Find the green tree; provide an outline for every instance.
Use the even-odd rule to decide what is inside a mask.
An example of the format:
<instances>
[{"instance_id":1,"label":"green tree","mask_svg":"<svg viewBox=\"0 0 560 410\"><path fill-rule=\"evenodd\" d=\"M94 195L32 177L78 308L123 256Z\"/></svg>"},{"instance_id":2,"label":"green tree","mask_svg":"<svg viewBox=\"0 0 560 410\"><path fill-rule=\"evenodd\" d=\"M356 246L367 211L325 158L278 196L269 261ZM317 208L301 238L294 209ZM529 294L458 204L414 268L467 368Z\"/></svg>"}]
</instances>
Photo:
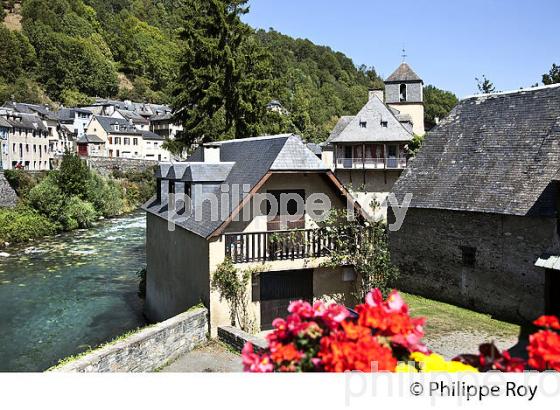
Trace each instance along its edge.
<instances>
[{"instance_id":1,"label":"green tree","mask_svg":"<svg viewBox=\"0 0 560 410\"><path fill-rule=\"evenodd\" d=\"M267 95L268 79L267 55L250 38L253 30L241 21L241 16L247 13L246 0L191 0L187 2L181 34L183 49L179 74L178 85L175 91L175 106L178 110L177 117L183 124L184 130L179 139L187 146L200 139L211 140L235 137L248 137L256 135L260 121L265 109L261 95Z\"/></svg>"},{"instance_id":2,"label":"green tree","mask_svg":"<svg viewBox=\"0 0 560 410\"><path fill-rule=\"evenodd\" d=\"M487 79L485 75L483 75L481 79L475 77L475 78L479 92L485 94L491 93L495 91L495 87L493 83L489 80Z\"/></svg>"},{"instance_id":3,"label":"green tree","mask_svg":"<svg viewBox=\"0 0 560 410\"><path fill-rule=\"evenodd\" d=\"M544 74L543 73L542 80L543 84L548 85L560 83L560 66L553 64L552 67L548 73Z\"/></svg>"},{"instance_id":4,"label":"green tree","mask_svg":"<svg viewBox=\"0 0 560 410\"><path fill-rule=\"evenodd\" d=\"M76 196L82 199L87 197L87 182L90 177L90 171L87 166L87 164L74 153L66 151L63 155L59 170L55 173L54 173L57 184L65 195L69 197Z\"/></svg>"},{"instance_id":5,"label":"green tree","mask_svg":"<svg viewBox=\"0 0 560 410\"><path fill-rule=\"evenodd\" d=\"M424 86L424 101L425 113L424 117L425 121L425 126L428 131L431 128L436 125L436 118L442 119L448 115L449 113L458 102L456 95L451 92L439 89L432 85Z\"/></svg>"},{"instance_id":6,"label":"green tree","mask_svg":"<svg viewBox=\"0 0 560 410\"><path fill-rule=\"evenodd\" d=\"M9 82L13 82L23 74L34 70L36 61L35 50L25 35L19 32L9 30L0 24L0 67L3 67L0 71L0 77Z\"/></svg>"}]
</instances>

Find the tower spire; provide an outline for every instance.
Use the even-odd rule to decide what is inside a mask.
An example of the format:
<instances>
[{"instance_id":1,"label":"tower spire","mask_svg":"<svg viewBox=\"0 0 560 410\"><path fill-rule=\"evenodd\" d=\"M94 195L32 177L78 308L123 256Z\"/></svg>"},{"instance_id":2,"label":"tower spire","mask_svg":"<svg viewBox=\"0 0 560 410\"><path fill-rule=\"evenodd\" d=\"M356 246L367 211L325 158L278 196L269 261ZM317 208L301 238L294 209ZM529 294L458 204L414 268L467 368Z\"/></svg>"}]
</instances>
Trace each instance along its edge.
<instances>
[{"instance_id":1,"label":"tower spire","mask_svg":"<svg viewBox=\"0 0 560 410\"><path fill-rule=\"evenodd\" d=\"M403 45L401 57L402 57L402 63L403 63L407 60L405 59L409 56L406 53L406 51Z\"/></svg>"}]
</instances>

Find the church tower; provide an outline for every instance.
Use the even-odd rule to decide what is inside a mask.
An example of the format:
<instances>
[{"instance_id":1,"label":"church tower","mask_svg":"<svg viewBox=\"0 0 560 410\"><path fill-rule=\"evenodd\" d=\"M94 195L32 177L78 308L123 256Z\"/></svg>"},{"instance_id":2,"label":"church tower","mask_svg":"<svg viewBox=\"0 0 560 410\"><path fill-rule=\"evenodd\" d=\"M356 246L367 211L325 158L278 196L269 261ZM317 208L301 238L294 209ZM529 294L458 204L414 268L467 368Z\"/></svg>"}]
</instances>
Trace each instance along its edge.
<instances>
[{"instance_id":1,"label":"church tower","mask_svg":"<svg viewBox=\"0 0 560 410\"><path fill-rule=\"evenodd\" d=\"M412 121L414 135L425 135L424 123L423 86L423 81L412 69L405 61L385 80L385 103L390 107L398 111L402 116L409 115Z\"/></svg>"}]
</instances>

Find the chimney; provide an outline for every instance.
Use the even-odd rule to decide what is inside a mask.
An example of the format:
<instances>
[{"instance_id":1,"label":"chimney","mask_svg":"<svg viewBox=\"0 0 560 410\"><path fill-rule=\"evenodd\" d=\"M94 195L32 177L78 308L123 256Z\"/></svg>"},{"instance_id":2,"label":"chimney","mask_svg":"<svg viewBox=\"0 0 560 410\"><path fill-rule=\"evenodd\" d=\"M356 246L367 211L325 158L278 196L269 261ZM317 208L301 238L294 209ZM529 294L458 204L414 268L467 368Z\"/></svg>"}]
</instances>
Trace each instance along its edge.
<instances>
[{"instance_id":1,"label":"chimney","mask_svg":"<svg viewBox=\"0 0 560 410\"><path fill-rule=\"evenodd\" d=\"M209 143L203 145L203 159L205 163L219 163L220 161L220 145L218 144Z\"/></svg>"},{"instance_id":2,"label":"chimney","mask_svg":"<svg viewBox=\"0 0 560 410\"><path fill-rule=\"evenodd\" d=\"M375 97L378 97L383 103L384 101L384 90L382 89L375 89L371 88L373 89L369 89L369 99L367 100L370 100Z\"/></svg>"}]
</instances>

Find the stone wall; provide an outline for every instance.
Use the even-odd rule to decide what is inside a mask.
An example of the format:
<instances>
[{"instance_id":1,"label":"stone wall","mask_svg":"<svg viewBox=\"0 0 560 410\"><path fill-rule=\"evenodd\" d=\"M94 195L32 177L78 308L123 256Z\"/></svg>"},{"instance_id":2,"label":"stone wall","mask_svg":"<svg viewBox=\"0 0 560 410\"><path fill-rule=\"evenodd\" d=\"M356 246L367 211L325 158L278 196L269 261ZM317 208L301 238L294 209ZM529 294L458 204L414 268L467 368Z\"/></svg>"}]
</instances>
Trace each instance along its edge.
<instances>
[{"instance_id":1,"label":"stone wall","mask_svg":"<svg viewBox=\"0 0 560 410\"><path fill-rule=\"evenodd\" d=\"M16 193L10 185L7 180L3 172L0 172L0 208L10 207L14 207L16 205L18 198Z\"/></svg>"},{"instance_id":2,"label":"stone wall","mask_svg":"<svg viewBox=\"0 0 560 410\"><path fill-rule=\"evenodd\" d=\"M392 260L401 270L398 288L405 291L481 311L504 319L520 322L533 320L544 311L544 270L533 266L538 257L546 251L557 251L558 243L555 219L440 210L410 208L400 230L388 233ZM463 247L476 248L474 267L463 262Z\"/></svg>"},{"instance_id":3,"label":"stone wall","mask_svg":"<svg viewBox=\"0 0 560 410\"><path fill-rule=\"evenodd\" d=\"M101 174L106 176L111 174L115 170L119 170L123 172L134 171L141 172L158 165L158 161L126 158L114 158L94 157L85 158L89 167L96 170Z\"/></svg>"},{"instance_id":4,"label":"stone wall","mask_svg":"<svg viewBox=\"0 0 560 410\"><path fill-rule=\"evenodd\" d=\"M51 371L62 372L149 372L157 369L206 341L208 328L208 311L204 308L197 308L141 330L115 343L97 349L65 365L51 369Z\"/></svg>"},{"instance_id":5,"label":"stone wall","mask_svg":"<svg viewBox=\"0 0 560 410\"><path fill-rule=\"evenodd\" d=\"M219 326L218 329L218 339L222 342L230 346L237 351L241 352L244 346L247 342L251 342L256 352L260 352L267 348L267 344L264 339L250 334L243 331L241 329L230 326Z\"/></svg>"}]
</instances>

